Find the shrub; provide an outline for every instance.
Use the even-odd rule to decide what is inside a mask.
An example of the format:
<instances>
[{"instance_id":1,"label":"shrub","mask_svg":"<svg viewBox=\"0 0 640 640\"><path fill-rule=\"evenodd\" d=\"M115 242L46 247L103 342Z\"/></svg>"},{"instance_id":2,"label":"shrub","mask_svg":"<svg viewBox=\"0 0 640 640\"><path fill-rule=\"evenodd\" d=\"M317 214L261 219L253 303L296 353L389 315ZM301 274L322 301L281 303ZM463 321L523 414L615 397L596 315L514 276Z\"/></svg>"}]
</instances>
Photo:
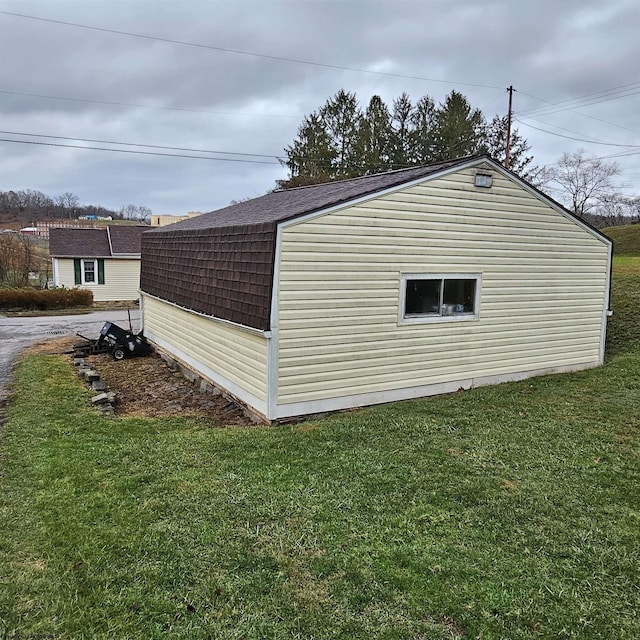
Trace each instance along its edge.
<instances>
[{"instance_id":1,"label":"shrub","mask_svg":"<svg viewBox=\"0 0 640 640\"><path fill-rule=\"evenodd\" d=\"M41 290L29 288L8 288L0 290L0 310L44 310L61 309L73 307L91 306L93 302L93 293L88 290L59 288L48 290Z\"/></svg>"}]
</instances>

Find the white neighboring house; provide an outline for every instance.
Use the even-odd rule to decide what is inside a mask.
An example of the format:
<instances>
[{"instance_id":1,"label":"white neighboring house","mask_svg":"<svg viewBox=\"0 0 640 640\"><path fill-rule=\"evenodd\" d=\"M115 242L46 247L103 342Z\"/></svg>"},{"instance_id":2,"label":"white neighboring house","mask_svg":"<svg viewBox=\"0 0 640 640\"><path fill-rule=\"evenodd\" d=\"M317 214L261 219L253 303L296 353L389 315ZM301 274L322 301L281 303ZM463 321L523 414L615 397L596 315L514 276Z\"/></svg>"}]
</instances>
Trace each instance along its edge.
<instances>
[{"instance_id":1,"label":"white neighboring house","mask_svg":"<svg viewBox=\"0 0 640 640\"><path fill-rule=\"evenodd\" d=\"M138 300L139 294L141 235L149 226L112 225L101 228L84 229L74 228L50 228L50 254L52 258L54 282L55 286L63 286L71 288L91 289L95 302Z\"/></svg>"},{"instance_id":2,"label":"white neighboring house","mask_svg":"<svg viewBox=\"0 0 640 640\"><path fill-rule=\"evenodd\" d=\"M142 242L141 301L145 336L177 360L241 400L268 421L307 414L444 393L471 387L597 366L603 362L609 299L612 241L488 156L462 158L427 166L276 192L144 234Z\"/></svg>"}]
</instances>

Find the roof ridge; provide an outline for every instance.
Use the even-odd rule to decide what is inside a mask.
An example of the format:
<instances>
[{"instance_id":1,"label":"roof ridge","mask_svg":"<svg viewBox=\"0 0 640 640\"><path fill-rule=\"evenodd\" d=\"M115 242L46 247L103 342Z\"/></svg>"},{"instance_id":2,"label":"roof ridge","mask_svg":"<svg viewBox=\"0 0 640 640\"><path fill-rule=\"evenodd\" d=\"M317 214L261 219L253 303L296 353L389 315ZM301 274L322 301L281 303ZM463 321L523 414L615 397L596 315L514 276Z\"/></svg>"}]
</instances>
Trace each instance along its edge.
<instances>
[{"instance_id":1,"label":"roof ridge","mask_svg":"<svg viewBox=\"0 0 640 640\"><path fill-rule=\"evenodd\" d=\"M166 227L158 227L149 232L154 234L163 233L184 232L189 233L196 229L213 228L221 228L265 224L277 224L286 220L341 204L393 188L400 188L403 184L425 179L485 161L494 161L486 154L449 159L421 166L410 167L364 176L287 189L275 190L263 195L223 207L206 213L201 216L175 223Z\"/></svg>"},{"instance_id":2,"label":"roof ridge","mask_svg":"<svg viewBox=\"0 0 640 640\"><path fill-rule=\"evenodd\" d=\"M306 185L302 185L285 189L276 189L271 193L277 193L287 191L293 191L313 188L325 185L334 184L340 184L378 177L384 175L395 174L407 171L422 169L428 169L439 165L451 163L461 163L465 161L482 157L488 154L475 154L466 156L433 162L426 164L413 165L397 169L392 169L375 173L328 181Z\"/></svg>"}]
</instances>

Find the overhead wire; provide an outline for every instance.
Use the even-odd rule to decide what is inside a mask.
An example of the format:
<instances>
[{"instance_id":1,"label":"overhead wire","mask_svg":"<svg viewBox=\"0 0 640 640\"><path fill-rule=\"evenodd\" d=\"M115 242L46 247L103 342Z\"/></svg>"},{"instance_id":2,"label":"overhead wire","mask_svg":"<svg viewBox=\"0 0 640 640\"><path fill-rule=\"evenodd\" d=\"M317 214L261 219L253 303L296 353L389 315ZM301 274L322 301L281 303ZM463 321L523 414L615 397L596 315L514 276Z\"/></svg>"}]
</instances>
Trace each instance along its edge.
<instances>
[{"instance_id":1,"label":"overhead wire","mask_svg":"<svg viewBox=\"0 0 640 640\"><path fill-rule=\"evenodd\" d=\"M495 89L502 89L502 87L477 83L471 83L431 78L358 68L273 55L253 52L168 38L118 30L72 22L0 10L0 14L9 16L61 25L130 37L161 42L178 45L254 57L297 64L377 75L391 77L466 86Z\"/></svg>"},{"instance_id":2,"label":"overhead wire","mask_svg":"<svg viewBox=\"0 0 640 640\"><path fill-rule=\"evenodd\" d=\"M16 143L20 144L37 145L53 147L71 148L88 150L105 151L119 153L153 156L185 158L204 160L261 164L267 164L277 166L281 164L277 162L271 162L264 160L257 160L234 158L222 158L207 156L197 155L175 154L127 149L120 149L66 144L27 140L20 140L0 138L0 142Z\"/></svg>"},{"instance_id":3,"label":"overhead wire","mask_svg":"<svg viewBox=\"0 0 640 640\"><path fill-rule=\"evenodd\" d=\"M207 114L237 116L256 117L293 118L299 119L303 116L296 115L280 114L272 114L264 113L260 114L252 113L232 112L194 109L185 107L173 107L120 102L100 100L88 98L82 98L59 96L6 90L0 89L0 93L4 94L31 97L59 100L93 103L117 106L164 110Z\"/></svg>"},{"instance_id":4,"label":"overhead wire","mask_svg":"<svg viewBox=\"0 0 640 640\"><path fill-rule=\"evenodd\" d=\"M590 142L590 141L603 143L603 141L593 136L589 136L588 134L583 134L561 126L543 121L536 118L524 118L527 120L532 120L539 123L543 125L549 126L578 136L586 135L591 140L585 140L585 142ZM513 120L520 122L515 116Z\"/></svg>"},{"instance_id":5,"label":"overhead wire","mask_svg":"<svg viewBox=\"0 0 640 640\"><path fill-rule=\"evenodd\" d=\"M640 149L640 145L634 145L614 143L596 141L580 138L568 136L543 129L524 122L517 118L513 119L522 125L536 130L545 133L556 136L589 144L594 144L608 146Z\"/></svg>"},{"instance_id":6,"label":"overhead wire","mask_svg":"<svg viewBox=\"0 0 640 640\"><path fill-rule=\"evenodd\" d=\"M126 149L57 143L29 140L20 140L4 138L0 138L0 142L80 149L84 150L105 151L143 155L153 156L237 162L283 166L285 158L273 155L230 152L211 151L177 147L95 140L57 136L0 131L0 134L8 134L55 139L83 141L126 146L135 146L159 149L192 151L196 153L213 153L231 155L239 155L269 158L276 160L276 162L270 162L266 160L256 160L240 158L216 157L201 155L155 152ZM319 158L301 157L296 161L307 161L322 164L330 163L332 160ZM397 169L408 168L414 165L394 163L392 168ZM370 168L376 165L364 165Z\"/></svg>"},{"instance_id":7,"label":"overhead wire","mask_svg":"<svg viewBox=\"0 0 640 640\"><path fill-rule=\"evenodd\" d=\"M246 51L125 31L1 10L0 14L9 16L118 35L234 54L326 68L400 78L486 88L502 89L493 85L460 82L357 68ZM533 114L541 116L568 110L573 111L577 108L640 94L640 83L634 82L607 89L589 93L579 97L553 102L519 91L523 94L546 103L551 107L526 110L519 113L520 118L529 119ZM291 118L300 116L276 114L244 114L191 109L184 107L168 107L98 100L87 98L77 98L35 94L0 89L0 93L24 96L105 104L120 106L230 115L280 117L287 117ZM1 142L19 143L147 155L268 164L278 164L262 160L253 160L237 158L223 158L122 149L104 148L20 140L0 139ZM272 158L280 163L281 157L275 155L226 152L154 145L114 142L109 141L5 132L5 134L90 142L179 151L192 151L196 153L210 153ZM586 143L634 149L640 149L640 145L629 145L590 140L565 135L540 128L514 118L520 124L550 135ZM579 115L638 133L637 131L575 111ZM611 157L621 157L625 155L634 155L639 152L628 151Z\"/></svg>"},{"instance_id":8,"label":"overhead wire","mask_svg":"<svg viewBox=\"0 0 640 640\"><path fill-rule=\"evenodd\" d=\"M629 95L636 95L636 89L640 88L640 80L627 84L582 95L577 97L556 101L551 101L519 90L519 93L549 105L549 107L535 107L530 109L526 109L520 113L521 116L537 114L542 116L541 111L546 112L551 107L558 107L558 110L570 110L591 104L617 99Z\"/></svg>"},{"instance_id":9,"label":"overhead wire","mask_svg":"<svg viewBox=\"0 0 640 640\"><path fill-rule=\"evenodd\" d=\"M240 156L259 157L263 158L282 159L282 157L274 154L262 154L242 152L236 152L180 147L116 141L75 137L70 137L54 135L27 133L21 132L0 130L0 134L7 135L14 135L72 141L88 142L93 143L147 148L200 153Z\"/></svg>"}]
</instances>

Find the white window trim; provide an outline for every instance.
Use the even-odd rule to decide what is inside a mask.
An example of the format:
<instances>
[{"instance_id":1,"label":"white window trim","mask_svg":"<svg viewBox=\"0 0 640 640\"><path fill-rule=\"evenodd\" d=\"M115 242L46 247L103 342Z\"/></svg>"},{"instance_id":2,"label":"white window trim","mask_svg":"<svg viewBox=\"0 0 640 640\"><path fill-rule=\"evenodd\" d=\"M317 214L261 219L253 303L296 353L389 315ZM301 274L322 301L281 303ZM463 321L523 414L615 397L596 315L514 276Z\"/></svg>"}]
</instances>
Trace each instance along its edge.
<instances>
[{"instance_id":1,"label":"white window trim","mask_svg":"<svg viewBox=\"0 0 640 640\"><path fill-rule=\"evenodd\" d=\"M98 285L99 280L98 273L98 263L97 259L90 259L80 258L81 268L81 283L84 285ZM94 280L87 282L85 278L85 263L93 261L94 267Z\"/></svg>"},{"instance_id":2,"label":"white window trim","mask_svg":"<svg viewBox=\"0 0 640 640\"><path fill-rule=\"evenodd\" d=\"M405 325L458 322L475 321L479 320L480 298L482 275L479 273L402 273L400 280L400 301L398 319L398 325ZM437 280L439 279L472 279L476 281L476 286L474 304L474 311L470 313L459 314L443 316L443 315L430 314L405 316L406 294L407 280Z\"/></svg>"}]
</instances>

